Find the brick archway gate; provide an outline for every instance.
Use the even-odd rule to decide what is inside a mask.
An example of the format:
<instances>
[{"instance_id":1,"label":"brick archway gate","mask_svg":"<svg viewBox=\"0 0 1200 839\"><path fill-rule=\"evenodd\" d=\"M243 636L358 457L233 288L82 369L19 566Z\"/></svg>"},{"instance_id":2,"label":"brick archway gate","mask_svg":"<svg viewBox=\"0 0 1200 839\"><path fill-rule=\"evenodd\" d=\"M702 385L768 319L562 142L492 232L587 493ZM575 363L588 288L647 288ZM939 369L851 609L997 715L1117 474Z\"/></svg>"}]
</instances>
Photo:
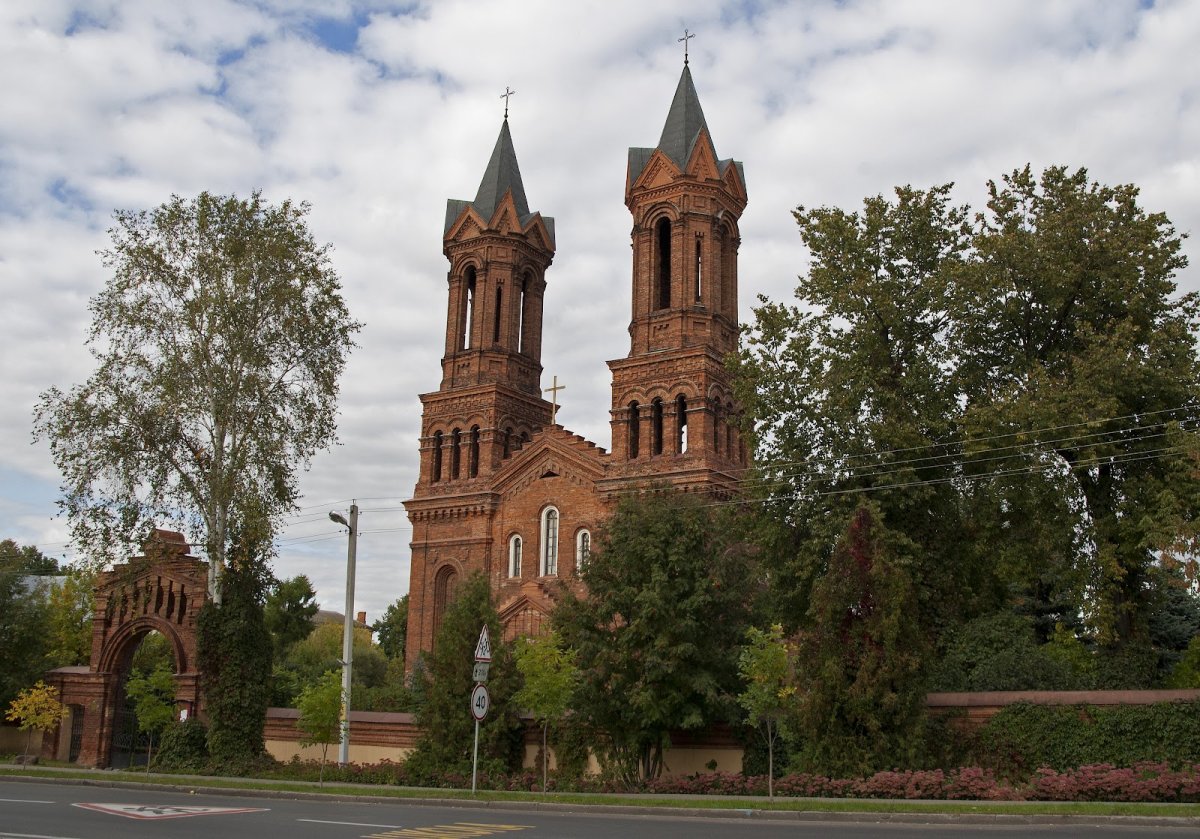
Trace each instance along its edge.
<instances>
[{"instance_id":1,"label":"brick archway gate","mask_svg":"<svg viewBox=\"0 0 1200 839\"><path fill-rule=\"evenodd\" d=\"M196 619L207 598L208 564L190 555L189 546L181 533L156 529L143 546L143 554L100 575L94 590L93 631L90 663L86 666L57 668L46 675L46 682L57 687L70 715L57 734L43 740L43 757L74 761L87 766L102 767L111 766L115 725L123 706L123 685L135 651L148 633L156 630L170 642L175 662L176 698L180 711L193 716L201 710L200 674L197 669Z\"/></svg>"}]
</instances>

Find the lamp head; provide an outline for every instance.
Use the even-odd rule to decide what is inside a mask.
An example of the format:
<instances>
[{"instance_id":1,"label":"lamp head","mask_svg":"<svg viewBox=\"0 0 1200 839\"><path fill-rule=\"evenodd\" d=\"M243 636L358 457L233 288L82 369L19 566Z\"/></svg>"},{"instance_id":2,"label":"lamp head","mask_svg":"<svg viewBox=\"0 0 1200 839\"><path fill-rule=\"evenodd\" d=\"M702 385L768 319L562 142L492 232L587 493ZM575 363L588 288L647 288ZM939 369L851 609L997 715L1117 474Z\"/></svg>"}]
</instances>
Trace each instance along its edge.
<instances>
[{"instance_id":1,"label":"lamp head","mask_svg":"<svg viewBox=\"0 0 1200 839\"><path fill-rule=\"evenodd\" d=\"M335 511L330 511L328 515L331 520L344 526L349 527L349 524L345 517Z\"/></svg>"}]
</instances>

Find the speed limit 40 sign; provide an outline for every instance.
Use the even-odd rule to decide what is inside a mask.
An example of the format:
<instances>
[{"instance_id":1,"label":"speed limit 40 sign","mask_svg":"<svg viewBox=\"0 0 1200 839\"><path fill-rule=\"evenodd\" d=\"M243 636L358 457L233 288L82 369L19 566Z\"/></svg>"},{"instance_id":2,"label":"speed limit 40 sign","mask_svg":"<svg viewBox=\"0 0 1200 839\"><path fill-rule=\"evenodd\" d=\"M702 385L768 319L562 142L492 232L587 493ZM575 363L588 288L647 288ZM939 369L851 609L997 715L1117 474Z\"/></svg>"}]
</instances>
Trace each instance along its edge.
<instances>
[{"instance_id":1,"label":"speed limit 40 sign","mask_svg":"<svg viewBox=\"0 0 1200 839\"><path fill-rule=\"evenodd\" d=\"M472 716L478 721L482 721L486 716L490 703L490 698L486 686L482 684L477 684L472 692L470 705Z\"/></svg>"}]
</instances>

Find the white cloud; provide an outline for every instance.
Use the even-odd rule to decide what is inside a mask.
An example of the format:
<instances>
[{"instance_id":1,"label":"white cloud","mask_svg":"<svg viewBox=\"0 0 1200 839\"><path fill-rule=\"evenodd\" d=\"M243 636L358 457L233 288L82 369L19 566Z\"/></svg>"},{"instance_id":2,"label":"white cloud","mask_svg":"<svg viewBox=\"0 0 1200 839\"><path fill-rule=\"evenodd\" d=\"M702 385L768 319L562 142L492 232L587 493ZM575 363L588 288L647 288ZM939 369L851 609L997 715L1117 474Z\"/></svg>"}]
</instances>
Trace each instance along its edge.
<instances>
[{"instance_id":1,"label":"white cloud","mask_svg":"<svg viewBox=\"0 0 1200 839\"><path fill-rule=\"evenodd\" d=\"M500 126L504 85L513 87L511 126L530 205L557 220L558 251L548 277L543 365L565 384L561 421L608 448L608 361L628 352L629 216L623 205L626 148L656 143L680 69L682 29L692 30L691 66L718 152L745 163L751 202L742 221L741 298L743 319L758 292L788 298L806 259L789 212L798 204L851 206L896 184L956 182L959 199L981 205L984 182L1025 163L1084 165L1102 182L1138 182L1147 208L1166 211L1182 231L1200 228L1200 5L1184 2L1009 2L1005 3L883 2L445 2L428 3L308 2L165 4L149 0L84 3L20 0L0 7L0 73L10 82L0 103L0 326L0 534L61 552L66 530L52 518L55 477L45 446L29 446L30 411L39 391L87 377L86 302L107 277L97 257L113 207L145 208L204 189L310 201L313 236L331 243L350 307L366 324L343 378L339 446L317 456L302 480L305 510L283 537L278 573L308 573L326 606L341 609L346 543L324 514L357 496L364 510L358 603L374 617L407 588L409 530L400 504L415 484L420 393L436 389L440 378L446 266L440 240L446 198L472 198ZM1193 268L1180 285L1200 288Z\"/></svg>"}]
</instances>

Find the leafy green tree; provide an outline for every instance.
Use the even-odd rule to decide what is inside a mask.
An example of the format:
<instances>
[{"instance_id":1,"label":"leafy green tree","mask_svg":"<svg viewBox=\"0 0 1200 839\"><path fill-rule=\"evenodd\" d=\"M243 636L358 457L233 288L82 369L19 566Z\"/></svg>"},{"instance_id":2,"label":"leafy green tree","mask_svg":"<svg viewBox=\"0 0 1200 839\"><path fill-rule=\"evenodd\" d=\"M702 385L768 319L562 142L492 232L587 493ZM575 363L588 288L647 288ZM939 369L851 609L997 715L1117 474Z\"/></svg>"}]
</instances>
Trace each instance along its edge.
<instances>
[{"instance_id":1,"label":"leafy green tree","mask_svg":"<svg viewBox=\"0 0 1200 839\"><path fill-rule=\"evenodd\" d=\"M1092 688L1088 673L1090 656L1084 649L1082 661L1062 646L1068 643L1066 636L1056 644L1038 644L1033 619L1010 610L1003 610L968 621L951 633L946 649L931 677L930 689L940 691L1080 690Z\"/></svg>"},{"instance_id":2,"label":"leafy green tree","mask_svg":"<svg viewBox=\"0 0 1200 839\"><path fill-rule=\"evenodd\" d=\"M341 729L340 725L342 701L341 676L339 670L330 670L321 675L317 681L305 687L298 697L296 706L300 713L297 724L302 734L301 746L320 745L321 753L319 783L323 786L323 770L326 762L329 745L340 741Z\"/></svg>"},{"instance_id":3,"label":"leafy green tree","mask_svg":"<svg viewBox=\"0 0 1200 839\"><path fill-rule=\"evenodd\" d=\"M82 566L70 566L48 592L48 621L46 663L51 668L89 664L93 630L92 622L95 574Z\"/></svg>"},{"instance_id":4,"label":"leafy green tree","mask_svg":"<svg viewBox=\"0 0 1200 839\"><path fill-rule=\"evenodd\" d=\"M1086 170L1050 167L1036 177L1027 166L989 184L987 211L979 215L973 238L974 258L955 280L952 341L960 354L955 377L965 405L962 421L969 451L977 453L971 470L988 492L976 516L992 521L988 535L998 546L1016 545L1032 566L1014 579L1032 599L1052 600L1065 590L1067 606L1082 609L1101 644L1118 646L1146 637L1148 611L1158 593L1154 570L1161 552L1179 547L1181 534L1193 531L1200 500L1200 483L1189 460L1176 454L1186 441L1178 423L1193 416L1199 403L1200 365L1196 354L1197 295L1178 295L1173 275L1186 265L1181 238L1165 215L1142 210L1135 185L1108 186L1091 181ZM1046 533L1030 544L1022 520L1030 513ZM1057 579L1039 580L1033 568L1054 568ZM1070 615L1050 615L1045 629Z\"/></svg>"},{"instance_id":5,"label":"leafy green tree","mask_svg":"<svg viewBox=\"0 0 1200 839\"><path fill-rule=\"evenodd\" d=\"M1174 667L1166 682L1166 687L1177 689L1200 689L1200 633L1192 638L1184 652Z\"/></svg>"},{"instance_id":6,"label":"leafy green tree","mask_svg":"<svg viewBox=\"0 0 1200 839\"><path fill-rule=\"evenodd\" d=\"M148 734L146 772L150 769L154 739L158 735L175 719L175 697L176 687L174 675L171 670L160 666L147 674L134 673L125 685L126 694L134 703L134 711L139 731Z\"/></svg>"},{"instance_id":7,"label":"leafy green tree","mask_svg":"<svg viewBox=\"0 0 1200 839\"><path fill-rule=\"evenodd\" d=\"M435 634L433 651L424 656L420 670L419 703L414 714L423 736L405 764L416 774L435 778L448 773L465 775L471 772L474 731L474 721L469 711L475 648L482 626L488 627L493 653L488 685L491 702L489 713L479 727L479 765L482 773L502 773L519 768L522 748L522 727L512 698L519 685L511 646L503 641L502 626L493 606L487 577L477 573L460 582Z\"/></svg>"},{"instance_id":8,"label":"leafy green tree","mask_svg":"<svg viewBox=\"0 0 1200 839\"><path fill-rule=\"evenodd\" d=\"M911 764L917 759L923 720L925 691L922 671L926 644L913 617L917 604L915 589L909 575L911 544L881 526L876 509L864 502L832 553L827 569L814 586L805 630L800 633L797 646L797 768L845 777Z\"/></svg>"},{"instance_id":9,"label":"leafy green tree","mask_svg":"<svg viewBox=\"0 0 1200 839\"><path fill-rule=\"evenodd\" d=\"M378 637L378 645L389 659L404 660L407 634L409 595L405 594L395 602L388 606L381 618L371 625L371 629Z\"/></svg>"},{"instance_id":10,"label":"leafy green tree","mask_svg":"<svg viewBox=\"0 0 1200 839\"><path fill-rule=\"evenodd\" d=\"M320 608L311 584L306 575L299 575L290 579L275 581L266 599L264 614L265 623L272 637L276 659L281 659L289 647L307 637L315 625L313 620Z\"/></svg>"},{"instance_id":11,"label":"leafy green tree","mask_svg":"<svg viewBox=\"0 0 1200 839\"><path fill-rule=\"evenodd\" d=\"M564 647L559 633L552 631L546 635L536 638L522 637L516 645L516 667L524 681L512 700L519 707L532 713L542 726L542 756L543 792L547 791L548 757L547 735L549 726L561 720L569 708L579 677L574 651Z\"/></svg>"},{"instance_id":12,"label":"leafy green tree","mask_svg":"<svg viewBox=\"0 0 1200 839\"><path fill-rule=\"evenodd\" d=\"M923 191L899 186L893 198L869 197L860 211L798 208L794 214L812 259L808 272L799 278L796 307L762 300L735 366L737 396L754 421L757 439L756 462L763 478L767 512L786 526L767 543L778 618L789 632L798 627L807 609L807 595L822 572L832 546L847 528L864 494L873 499L884 527L912 542L921 625L940 626L954 623L990 593L978 583L980 565L972 555L954 482L958 453L954 421L958 403L951 376L954 358L948 340L952 281L965 261L970 243L966 209L950 204L950 184Z\"/></svg>"},{"instance_id":13,"label":"leafy green tree","mask_svg":"<svg viewBox=\"0 0 1200 839\"><path fill-rule=\"evenodd\" d=\"M59 700L57 688L46 685L39 679L33 686L20 691L10 704L5 716L8 721L18 723L20 730L27 732L23 762L28 762L30 742L33 730L41 731L43 735L57 726L67 716L67 710Z\"/></svg>"},{"instance_id":14,"label":"leafy green tree","mask_svg":"<svg viewBox=\"0 0 1200 839\"><path fill-rule=\"evenodd\" d=\"M262 517L270 537L296 500L296 470L335 439L337 393L347 354L361 325L349 317L326 245L316 245L306 225L307 203L270 205L256 191L247 199L203 193L189 200L176 196L150 212L116 211L103 261L113 276L89 306L93 316L89 342L97 367L87 381L65 393L54 387L42 394L35 413L35 436L48 440L52 456L63 477L63 508L79 549L99 563L128 557L148 529L164 521L200 536L210 562L210 595L218 602L223 593L215 582L226 562L234 521Z\"/></svg>"},{"instance_id":15,"label":"leafy green tree","mask_svg":"<svg viewBox=\"0 0 1200 839\"><path fill-rule=\"evenodd\" d=\"M292 645L274 671L273 702L286 707L292 704L304 686L315 682L327 670L340 669L343 643L343 625L339 623L325 623L318 626L305 638ZM356 695L363 689L371 690L382 686L387 682L389 662L383 653L372 641L370 629L355 626L352 634L353 652L352 687ZM355 710L366 710L355 705Z\"/></svg>"},{"instance_id":16,"label":"leafy green tree","mask_svg":"<svg viewBox=\"0 0 1200 839\"><path fill-rule=\"evenodd\" d=\"M742 641L755 591L753 566L730 521L698 499L677 492L623 499L596 542L582 575L589 592L585 600L567 594L552 617L566 644L577 651L581 678L573 717L604 737L614 769L628 784L660 774L671 730L699 730L719 720L730 720L735 712L732 700L737 691L736 659L731 653Z\"/></svg>"},{"instance_id":17,"label":"leafy green tree","mask_svg":"<svg viewBox=\"0 0 1200 839\"><path fill-rule=\"evenodd\" d=\"M0 647L4 652L4 662L0 669L0 707L7 707L21 691L41 676L46 668L47 637L50 631L51 617L47 602L51 585L48 575L55 573L58 563L44 556L35 547L19 545L11 539L0 542Z\"/></svg>"},{"instance_id":18,"label":"leafy green tree","mask_svg":"<svg viewBox=\"0 0 1200 839\"><path fill-rule=\"evenodd\" d=\"M739 653L738 672L746 686L738 697L739 703L747 713L747 722L761 732L768 749L768 797L772 799L775 761L775 745L786 733L786 717L793 702L795 687L790 684L791 665L788 647L781 625L776 623L767 630L751 627L746 632L747 646Z\"/></svg>"},{"instance_id":19,"label":"leafy green tree","mask_svg":"<svg viewBox=\"0 0 1200 839\"><path fill-rule=\"evenodd\" d=\"M223 595L220 603L210 600L203 605L197 620L198 667L204 675L204 687L209 719L208 739L209 753L214 762L234 771L243 771L252 767L265 753L264 734L266 711L269 702L272 655L271 637L265 626L262 597L268 586L266 531L252 521L235 527L230 553L231 561L219 582Z\"/></svg>"}]
</instances>

